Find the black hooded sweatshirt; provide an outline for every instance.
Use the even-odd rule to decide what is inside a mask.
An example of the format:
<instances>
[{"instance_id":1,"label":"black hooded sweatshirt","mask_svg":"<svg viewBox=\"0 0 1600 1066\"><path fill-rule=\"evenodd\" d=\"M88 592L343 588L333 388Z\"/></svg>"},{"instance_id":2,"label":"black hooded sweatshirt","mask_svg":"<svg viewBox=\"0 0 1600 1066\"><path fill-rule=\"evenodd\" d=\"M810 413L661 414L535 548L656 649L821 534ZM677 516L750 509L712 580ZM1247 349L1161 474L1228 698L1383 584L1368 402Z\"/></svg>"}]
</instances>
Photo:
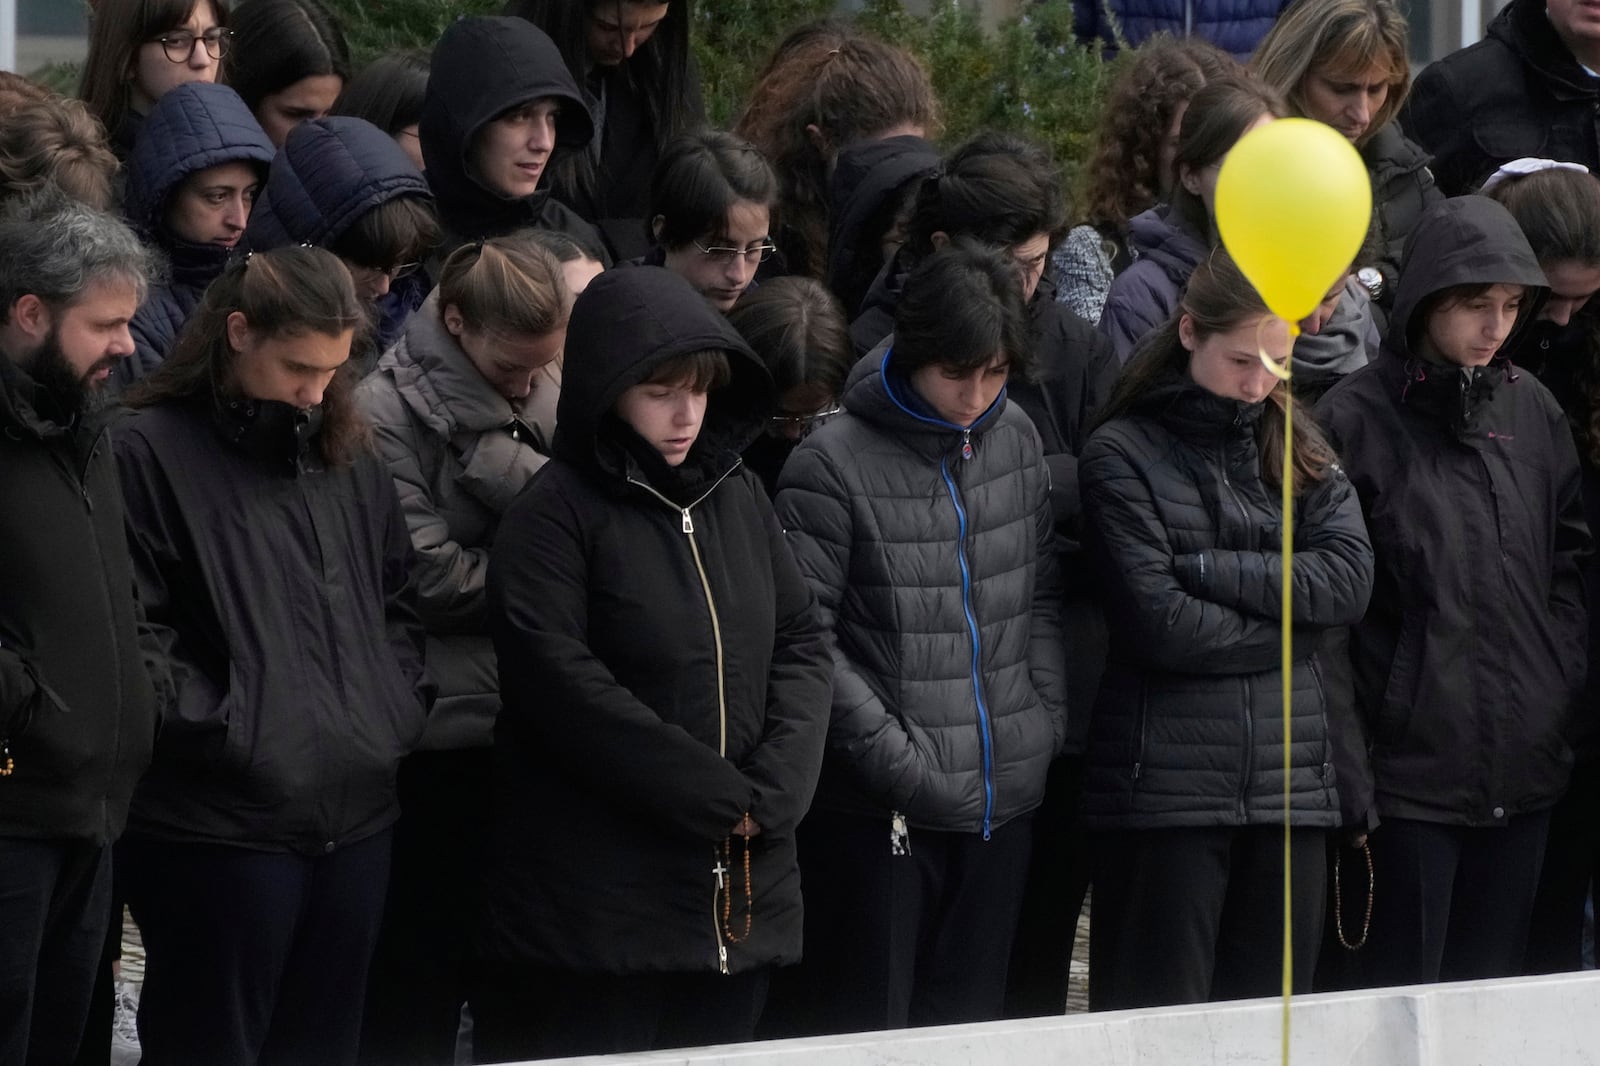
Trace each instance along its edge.
<instances>
[{"instance_id":1,"label":"black hooded sweatshirt","mask_svg":"<svg viewBox=\"0 0 1600 1066\"><path fill-rule=\"evenodd\" d=\"M1504 358L1509 342L1489 365L1471 370L1427 361L1421 349L1423 303L1445 288L1470 283L1522 284L1542 295L1545 279L1522 233L1504 208L1484 197L1470 196L1439 203L1423 216L1407 245L1391 325L1378 361L1346 377L1316 408L1359 494L1376 557L1377 575L1368 614L1350 633L1356 700L1368 731L1379 815L1466 826L1503 826L1507 818L1552 807L1566 789L1571 758L1564 731L1586 675L1587 623L1579 561L1589 548L1577 454L1561 408L1545 387Z\"/></svg>"},{"instance_id":2,"label":"black hooded sweatshirt","mask_svg":"<svg viewBox=\"0 0 1600 1066\"><path fill-rule=\"evenodd\" d=\"M419 131L428 182L435 194L446 237L439 253L441 258L462 243L499 236L527 226L572 234L593 247L603 246L597 231L548 192L549 163L538 191L525 198L507 198L486 187L474 174L469 160L478 133L493 119L530 101L555 97L561 108L556 125L556 148L584 148L593 136L593 124L581 94L553 41L541 30L521 18L483 16L460 18L446 30L434 51Z\"/></svg>"},{"instance_id":3,"label":"black hooded sweatshirt","mask_svg":"<svg viewBox=\"0 0 1600 1066\"><path fill-rule=\"evenodd\" d=\"M479 950L494 962L595 973L743 971L799 959L802 905L793 833L817 785L831 697L830 666L817 611L758 480L738 459L776 403L771 379L748 345L683 279L658 267L603 273L577 301L570 324L553 456L505 513L492 551L488 579L489 625L500 664L502 703L495 737L497 802L484 867L485 915ZM618 397L666 359L708 349L727 352L733 380L711 392L702 431L682 466L672 468L612 412ZM746 811L763 829L751 841L748 883L742 841L729 833ZM733 867L731 900L717 890L718 867Z\"/></svg>"}]
</instances>

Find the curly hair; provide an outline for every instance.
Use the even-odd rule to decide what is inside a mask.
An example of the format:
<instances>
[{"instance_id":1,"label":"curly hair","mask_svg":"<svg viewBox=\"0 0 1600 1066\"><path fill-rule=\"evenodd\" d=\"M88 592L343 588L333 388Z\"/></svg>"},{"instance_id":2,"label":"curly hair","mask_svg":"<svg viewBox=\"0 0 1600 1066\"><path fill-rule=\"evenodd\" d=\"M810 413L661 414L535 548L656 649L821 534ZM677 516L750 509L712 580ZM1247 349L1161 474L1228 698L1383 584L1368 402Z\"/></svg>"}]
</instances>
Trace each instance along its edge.
<instances>
[{"instance_id":1,"label":"curly hair","mask_svg":"<svg viewBox=\"0 0 1600 1066\"><path fill-rule=\"evenodd\" d=\"M820 278L826 267L827 225L827 176L832 160L842 146L903 126L916 126L932 137L940 124L940 110L927 73L909 52L865 35L840 20L825 20L804 25L791 32L780 44L758 78L734 131L757 147L769 159L780 178L781 249L792 271Z\"/></svg>"},{"instance_id":2,"label":"curly hair","mask_svg":"<svg viewBox=\"0 0 1600 1066\"><path fill-rule=\"evenodd\" d=\"M1180 107L1186 106L1193 95L1211 81L1239 71L1239 64L1229 55L1200 38L1175 39L1163 33L1146 41L1136 52L1134 61L1113 86L1107 100L1088 161L1083 216L1085 224L1124 233L1131 217L1155 205L1161 194L1163 183L1159 168L1162 144Z\"/></svg>"}]
</instances>

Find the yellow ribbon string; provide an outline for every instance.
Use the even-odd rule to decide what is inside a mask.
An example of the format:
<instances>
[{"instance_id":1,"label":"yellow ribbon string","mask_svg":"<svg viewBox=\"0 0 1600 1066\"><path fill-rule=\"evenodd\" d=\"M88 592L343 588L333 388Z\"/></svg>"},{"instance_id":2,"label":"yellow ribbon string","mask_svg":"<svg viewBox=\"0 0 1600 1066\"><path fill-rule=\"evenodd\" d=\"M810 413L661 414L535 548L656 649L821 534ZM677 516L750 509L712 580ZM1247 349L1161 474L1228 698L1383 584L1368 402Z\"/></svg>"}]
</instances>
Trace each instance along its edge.
<instances>
[{"instance_id":1,"label":"yellow ribbon string","mask_svg":"<svg viewBox=\"0 0 1600 1066\"><path fill-rule=\"evenodd\" d=\"M1291 1005L1293 990L1292 887L1290 812L1291 731L1292 721L1292 589L1294 470L1293 441L1293 402L1291 393L1285 407L1281 505L1282 509L1281 648L1283 755L1284 786L1283 803L1283 867L1282 1064L1289 1066L1291 1042ZM1258 355L1264 367L1287 386L1293 373L1288 360L1281 365L1267 353L1259 333L1269 320L1264 318L1258 327ZM1297 323L1288 322L1290 345L1300 333Z\"/></svg>"}]
</instances>

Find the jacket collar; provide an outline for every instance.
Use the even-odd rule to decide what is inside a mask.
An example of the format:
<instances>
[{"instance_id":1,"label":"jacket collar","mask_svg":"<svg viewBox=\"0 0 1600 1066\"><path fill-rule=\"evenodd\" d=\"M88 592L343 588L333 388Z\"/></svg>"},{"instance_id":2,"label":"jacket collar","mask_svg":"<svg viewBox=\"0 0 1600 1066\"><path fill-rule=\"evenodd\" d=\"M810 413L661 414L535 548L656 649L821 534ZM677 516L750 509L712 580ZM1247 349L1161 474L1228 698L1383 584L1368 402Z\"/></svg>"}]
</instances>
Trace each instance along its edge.
<instances>
[{"instance_id":1,"label":"jacket collar","mask_svg":"<svg viewBox=\"0 0 1600 1066\"><path fill-rule=\"evenodd\" d=\"M380 360L377 370L389 374L406 405L424 422L445 438L457 433L478 434L505 427L524 416L523 405L515 404L495 391L472 364L457 340L443 325L436 292L429 295L417 312L408 319L402 339ZM547 441L554 431L554 426L538 426Z\"/></svg>"},{"instance_id":2,"label":"jacket collar","mask_svg":"<svg viewBox=\"0 0 1600 1066\"><path fill-rule=\"evenodd\" d=\"M78 418L63 415L52 397L42 389L34 379L19 367L5 353L0 353L0 432L12 437L27 437L41 442L55 440L68 436L78 424Z\"/></svg>"},{"instance_id":3,"label":"jacket collar","mask_svg":"<svg viewBox=\"0 0 1600 1066\"><path fill-rule=\"evenodd\" d=\"M1600 80L1588 75L1560 38L1547 15L1544 0L1516 0L1504 8L1489 26L1488 35L1503 42L1544 80L1553 96L1563 101L1592 100L1600 93Z\"/></svg>"},{"instance_id":4,"label":"jacket collar","mask_svg":"<svg viewBox=\"0 0 1600 1066\"><path fill-rule=\"evenodd\" d=\"M1444 427L1457 437L1476 436L1500 389L1513 386L1520 380L1520 374L1508 358L1499 355L1486 366L1467 368L1430 362L1414 357L1404 357L1387 348L1378 370L1402 407Z\"/></svg>"},{"instance_id":5,"label":"jacket collar","mask_svg":"<svg viewBox=\"0 0 1600 1066\"><path fill-rule=\"evenodd\" d=\"M229 397L212 404L212 423L219 436L228 443L282 473L293 475L321 470L322 463L314 445L321 429L322 413L320 406L302 410L278 401L263 401Z\"/></svg>"},{"instance_id":6,"label":"jacket collar","mask_svg":"<svg viewBox=\"0 0 1600 1066\"><path fill-rule=\"evenodd\" d=\"M963 427L940 418L917 396L905 374L895 365L892 335L855 365L844 388L843 405L848 412L899 436L930 455L947 453L951 448L979 439L999 421L1007 403L1007 390L1003 389L994 402L972 425Z\"/></svg>"},{"instance_id":7,"label":"jacket collar","mask_svg":"<svg viewBox=\"0 0 1600 1066\"><path fill-rule=\"evenodd\" d=\"M1235 441L1252 443L1264 408L1264 403L1251 403L1217 395L1197 384L1187 374L1156 383L1136 404L1134 410L1156 421L1179 438L1198 445L1209 446Z\"/></svg>"}]
</instances>

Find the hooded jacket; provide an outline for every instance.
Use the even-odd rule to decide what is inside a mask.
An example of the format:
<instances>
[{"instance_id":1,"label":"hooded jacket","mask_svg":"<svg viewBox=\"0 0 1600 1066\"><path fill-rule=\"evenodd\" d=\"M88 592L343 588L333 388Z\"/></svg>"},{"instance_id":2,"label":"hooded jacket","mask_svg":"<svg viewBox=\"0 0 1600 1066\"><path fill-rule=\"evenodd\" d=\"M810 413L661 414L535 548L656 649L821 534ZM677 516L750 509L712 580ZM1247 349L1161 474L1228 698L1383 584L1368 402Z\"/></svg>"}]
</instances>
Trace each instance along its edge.
<instances>
[{"instance_id":1,"label":"hooded jacket","mask_svg":"<svg viewBox=\"0 0 1600 1066\"><path fill-rule=\"evenodd\" d=\"M1256 431L1264 406L1215 396L1186 377L1156 381L1129 412L1097 428L1083 452L1080 468L1089 558L1104 587L1111 632L1110 659L1090 725L1083 813L1091 829L1127 829L1282 824L1284 816L1281 641L1280 491L1263 483ZM1336 466L1303 493L1297 507L1293 564L1295 621L1289 819L1295 825L1330 828L1340 823L1339 748L1356 728L1352 707L1329 680L1317 650L1324 631L1360 620L1372 587L1374 561L1351 484Z\"/></svg>"},{"instance_id":2,"label":"hooded jacket","mask_svg":"<svg viewBox=\"0 0 1600 1066\"><path fill-rule=\"evenodd\" d=\"M122 833L135 784L150 762L158 709L157 682L165 699L168 674L136 600L109 437L57 411L50 395L0 352L0 500L0 609L0 739L9 745L14 771L0 779L0 838L74 839L105 845Z\"/></svg>"},{"instance_id":3,"label":"hooded jacket","mask_svg":"<svg viewBox=\"0 0 1600 1066\"><path fill-rule=\"evenodd\" d=\"M988 835L992 829L1036 809L1043 797L1047 768L1068 740L1065 658L1049 481L1034 426L1001 395L971 427L957 427L928 412L897 367L888 341L855 365L842 395L845 412L803 440L780 475L777 508L802 570L821 604L835 671L834 701L818 809L889 820L896 811L913 827Z\"/></svg>"},{"instance_id":4,"label":"hooded jacket","mask_svg":"<svg viewBox=\"0 0 1600 1066\"><path fill-rule=\"evenodd\" d=\"M129 325L135 344L135 355L115 364L111 387L120 389L153 372L169 354L185 322L198 305L206 288L224 269L232 248L184 241L169 230L164 219L174 193L190 174L226 163L249 162L263 177L273 157L273 146L244 102L230 87L208 83L186 83L161 96L145 119L127 166L124 210L128 220L167 255L171 273L165 284L153 288Z\"/></svg>"},{"instance_id":5,"label":"hooded jacket","mask_svg":"<svg viewBox=\"0 0 1600 1066\"><path fill-rule=\"evenodd\" d=\"M1125 365L1140 341L1168 320L1178 305L1189 278L1210 252L1205 238L1189 228L1165 205L1143 212L1130 220L1128 243L1135 260L1112 281L1097 327L1110 339L1119 359Z\"/></svg>"},{"instance_id":6,"label":"hooded jacket","mask_svg":"<svg viewBox=\"0 0 1600 1066\"><path fill-rule=\"evenodd\" d=\"M863 259L875 261L883 258L879 244L890 220L884 213L899 202L901 191L914 182L919 182L938 167L941 157L933 144L918 136L901 136L847 145L839 151L834 171L829 181L830 231L826 275L827 287L839 298L848 317L857 315L867 294L867 288L859 288ZM871 247L862 247L864 241L871 241Z\"/></svg>"},{"instance_id":7,"label":"hooded jacket","mask_svg":"<svg viewBox=\"0 0 1600 1066\"><path fill-rule=\"evenodd\" d=\"M1444 194L1452 196L1474 191L1502 164L1526 156L1578 162L1600 172L1600 78L1590 76L1562 42L1547 15L1544 0L1514 0L1498 13L1481 41L1430 64L1418 74L1399 118L1406 134L1433 156L1432 172Z\"/></svg>"},{"instance_id":8,"label":"hooded jacket","mask_svg":"<svg viewBox=\"0 0 1600 1066\"><path fill-rule=\"evenodd\" d=\"M281 403L207 397L143 407L118 424L114 438L127 512L127 535L140 597L172 667L177 693L164 715L153 764L136 791L129 830L154 839L316 855L365 839L391 825L399 815L394 782L399 759L416 745L424 726L423 637L414 612L410 544L391 477L378 458L367 453L348 466L325 467L315 451L321 409L308 414Z\"/></svg>"},{"instance_id":9,"label":"hooded jacket","mask_svg":"<svg viewBox=\"0 0 1600 1066\"><path fill-rule=\"evenodd\" d=\"M358 388L355 399L372 425L378 449L393 476L416 555L413 571L419 616L427 632L427 675L438 693L421 746L424 750L488 747L500 701L493 646L489 637L485 590L490 551L502 516L528 479L546 463L560 377L541 373L532 396L520 403L505 399L477 370L442 323L436 292L409 321L402 337Z\"/></svg>"},{"instance_id":10,"label":"hooded jacket","mask_svg":"<svg viewBox=\"0 0 1600 1066\"><path fill-rule=\"evenodd\" d=\"M814 605L757 479L737 458L776 404L772 382L755 354L682 277L660 268L642 267L598 276L574 305L553 455L504 515L491 553L488 582L489 625L499 660L503 704L495 734L497 804L489 831L480 950L490 960L594 973L744 971L798 960L802 904L793 834L814 789L829 709L828 658ZM683 464L672 468L613 412L619 396L666 360L705 349L727 352L732 381L710 392L701 431ZM750 879L743 878L744 842L729 833L747 811L762 831L749 841ZM718 889L718 870L733 866L731 898Z\"/></svg>"},{"instance_id":11,"label":"hooded jacket","mask_svg":"<svg viewBox=\"0 0 1600 1066\"><path fill-rule=\"evenodd\" d=\"M326 248L335 245L351 226L369 212L393 200L412 197L434 202L429 185L400 146L387 134L365 120L346 116L332 116L303 122L294 127L272 161L267 180L251 214L244 242L253 252L303 244ZM394 340L405 321L427 295L429 281L420 273L401 279L381 303L375 345L381 350Z\"/></svg>"},{"instance_id":12,"label":"hooded jacket","mask_svg":"<svg viewBox=\"0 0 1600 1066\"><path fill-rule=\"evenodd\" d=\"M427 179L435 194L446 235L441 257L461 244L501 235L528 226L572 233L598 248L603 244L597 231L564 205L552 199L548 187L549 162L540 188L529 197L508 198L487 187L473 172L471 156L477 136L488 123L510 110L537 99L554 98L561 103L556 125L556 149L583 150L593 138L593 120L554 42L541 30L519 17L459 17L446 31L434 50L419 128Z\"/></svg>"},{"instance_id":13,"label":"hooded jacket","mask_svg":"<svg viewBox=\"0 0 1600 1066\"><path fill-rule=\"evenodd\" d=\"M1491 364L1468 371L1427 361L1419 341L1426 326L1418 310L1431 295L1451 286L1473 283L1518 283L1541 293L1546 279L1510 213L1486 197L1468 196L1439 203L1424 216L1408 243L1392 320L1379 361L1348 377L1325 396L1317 410L1360 496L1378 563L1371 609L1350 636L1356 695L1369 735L1379 814L1466 826L1496 826L1513 816L1548 809L1565 791L1571 757L1564 731L1586 675L1587 628L1579 559L1589 548L1577 455L1561 409L1545 387L1499 353Z\"/></svg>"}]
</instances>

